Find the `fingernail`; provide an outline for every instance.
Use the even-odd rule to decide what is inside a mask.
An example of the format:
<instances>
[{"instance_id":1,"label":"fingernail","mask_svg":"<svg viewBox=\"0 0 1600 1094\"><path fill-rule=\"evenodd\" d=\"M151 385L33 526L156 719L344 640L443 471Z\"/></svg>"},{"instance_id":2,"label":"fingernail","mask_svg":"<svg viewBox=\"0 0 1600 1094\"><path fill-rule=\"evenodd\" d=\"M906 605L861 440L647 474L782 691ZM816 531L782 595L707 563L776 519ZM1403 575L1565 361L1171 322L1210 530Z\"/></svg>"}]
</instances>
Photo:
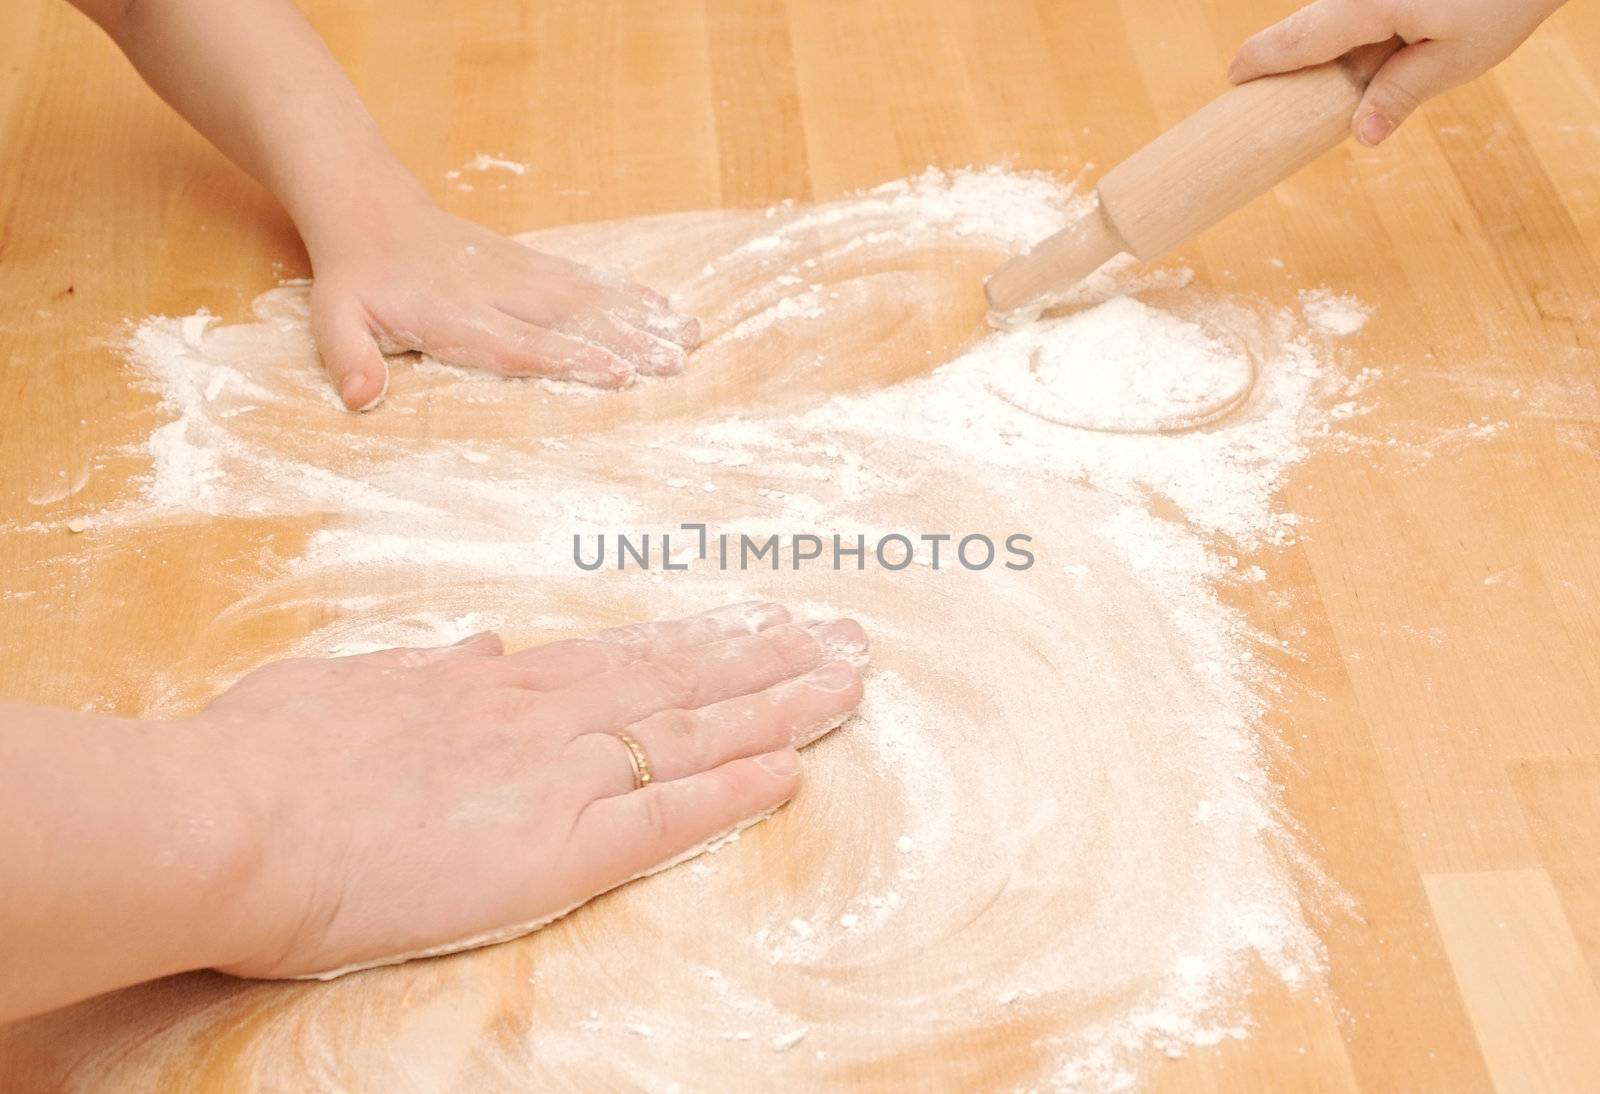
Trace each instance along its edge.
<instances>
[{"instance_id":1,"label":"fingernail","mask_svg":"<svg viewBox=\"0 0 1600 1094\"><path fill-rule=\"evenodd\" d=\"M349 374L341 383L339 389L341 397L348 408L359 409L358 395L366 383L364 374L358 372Z\"/></svg>"},{"instance_id":2,"label":"fingernail","mask_svg":"<svg viewBox=\"0 0 1600 1094\"><path fill-rule=\"evenodd\" d=\"M386 368L382 374L380 387L376 394L364 403L351 407L355 412L360 413L370 411L382 403L387 395L390 377ZM345 400L348 407L354 391L359 389L364 380L362 374L358 373L346 378L341 387L341 393Z\"/></svg>"},{"instance_id":3,"label":"fingernail","mask_svg":"<svg viewBox=\"0 0 1600 1094\"><path fill-rule=\"evenodd\" d=\"M770 774L782 778L788 778L798 773L800 765L799 754L793 750L783 750L762 755L755 758L755 762Z\"/></svg>"},{"instance_id":4,"label":"fingernail","mask_svg":"<svg viewBox=\"0 0 1600 1094\"><path fill-rule=\"evenodd\" d=\"M868 648L866 636L859 626L847 618L820 624L812 624L808 628L827 656L834 659L858 662L864 657Z\"/></svg>"},{"instance_id":5,"label":"fingernail","mask_svg":"<svg viewBox=\"0 0 1600 1094\"><path fill-rule=\"evenodd\" d=\"M1359 122L1357 129L1357 137L1360 142L1370 147L1378 145L1392 133L1395 127L1391 121L1377 112L1371 112Z\"/></svg>"}]
</instances>

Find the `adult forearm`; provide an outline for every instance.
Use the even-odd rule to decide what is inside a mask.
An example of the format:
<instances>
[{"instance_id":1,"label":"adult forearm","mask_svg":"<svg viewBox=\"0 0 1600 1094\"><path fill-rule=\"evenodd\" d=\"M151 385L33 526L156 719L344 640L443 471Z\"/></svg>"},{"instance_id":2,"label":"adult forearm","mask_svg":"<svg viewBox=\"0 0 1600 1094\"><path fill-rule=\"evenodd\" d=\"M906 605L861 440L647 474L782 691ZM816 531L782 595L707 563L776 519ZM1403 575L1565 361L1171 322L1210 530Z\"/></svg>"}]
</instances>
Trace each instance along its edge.
<instances>
[{"instance_id":1,"label":"adult forearm","mask_svg":"<svg viewBox=\"0 0 1600 1094\"><path fill-rule=\"evenodd\" d=\"M227 963L239 956L228 949L240 935L228 918L240 914L228 897L243 885L254 869L236 801L222 778L208 769L207 740L189 727L0 703L0 1022L45 1010L106 990L187 969Z\"/></svg>"},{"instance_id":2,"label":"adult forearm","mask_svg":"<svg viewBox=\"0 0 1600 1094\"><path fill-rule=\"evenodd\" d=\"M275 195L291 215L310 248L380 219L371 210L396 201L427 201L427 195L391 151L355 89L317 34L290 0L138 0L109 15L91 10L149 84L196 128Z\"/></svg>"}]
</instances>

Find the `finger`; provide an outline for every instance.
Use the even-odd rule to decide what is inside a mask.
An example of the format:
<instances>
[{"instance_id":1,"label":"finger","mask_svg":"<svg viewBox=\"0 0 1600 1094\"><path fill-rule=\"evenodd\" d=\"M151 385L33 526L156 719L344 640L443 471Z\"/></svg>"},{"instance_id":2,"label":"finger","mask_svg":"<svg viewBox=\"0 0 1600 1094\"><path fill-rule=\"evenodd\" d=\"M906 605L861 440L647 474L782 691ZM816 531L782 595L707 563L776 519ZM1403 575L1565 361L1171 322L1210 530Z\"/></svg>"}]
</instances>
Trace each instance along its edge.
<instances>
[{"instance_id":1,"label":"finger","mask_svg":"<svg viewBox=\"0 0 1600 1094\"><path fill-rule=\"evenodd\" d=\"M613 273L566 259L527 249L528 268L542 281L553 277L581 287L575 299L557 304L562 311L573 310L585 303L599 310L614 313L632 326L667 340L689 352L700 344L701 330L698 319L675 310L665 295ZM539 303L518 306L547 308L550 297L548 293L539 293L533 299ZM525 316L529 321L543 325L554 314Z\"/></svg>"},{"instance_id":2,"label":"finger","mask_svg":"<svg viewBox=\"0 0 1600 1094\"><path fill-rule=\"evenodd\" d=\"M1352 122L1356 138L1369 147L1379 145L1426 100L1449 89L1459 82L1450 44L1442 41L1427 40L1404 47L1387 61L1369 84Z\"/></svg>"},{"instance_id":3,"label":"finger","mask_svg":"<svg viewBox=\"0 0 1600 1094\"><path fill-rule=\"evenodd\" d=\"M647 310L637 315L622 312L623 317L636 326L689 352L698 347L701 341L702 329L699 320L691 315L685 314L668 307Z\"/></svg>"},{"instance_id":4,"label":"finger","mask_svg":"<svg viewBox=\"0 0 1600 1094\"><path fill-rule=\"evenodd\" d=\"M358 660L387 667L413 667L458 657L500 657L504 652L504 643L497 633L487 631L471 635L451 645L435 647L401 647L385 649L338 659Z\"/></svg>"},{"instance_id":5,"label":"finger","mask_svg":"<svg viewBox=\"0 0 1600 1094\"><path fill-rule=\"evenodd\" d=\"M1317 0L1283 20L1258 33L1243 44L1230 65L1227 75L1231 83L1242 83L1265 75L1292 71L1333 60L1359 45L1387 40L1394 32L1392 21L1385 18L1377 5L1346 0Z\"/></svg>"},{"instance_id":6,"label":"finger","mask_svg":"<svg viewBox=\"0 0 1600 1094\"><path fill-rule=\"evenodd\" d=\"M799 784L799 754L787 749L760 756L739 759L684 779L655 783L640 790L591 802L582 810L572 828L565 866L574 875L573 888L598 893L634 878L699 847L747 822L773 811L793 796Z\"/></svg>"},{"instance_id":7,"label":"finger","mask_svg":"<svg viewBox=\"0 0 1600 1094\"><path fill-rule=\"evenodd\" d=\"M562 641L521 651L505 657L504 666L514 677L511 684L542 691L567 687L589 677L639 661L704 644L755 633L789 621L790 615L786 608L766 601L726 606L680 619L633 624L600 631L584 638Z\"/></svg>"},{"instance_id":8,"label":"finger","mask_svg":"<svg viewBox=\"0 0 1600 1094\"><path fill-rule=\"evenodd\" d=\"M314 340L324 365L341 400L347 409L354 411L369 410L379 404L388 389L388 367L360 307L352 304L312 307L311 323Z\"/></svg>"},{"instance_id":9,"label":"finger","mask_svg":"<svg viewBox=\"0 0 1600 1094\"><path fill-rule=\"evenodd\" d=\"M819 667L826 660L848 659L836 650L866 650L865 636L854 621L840 620L808 627L785 623L750 636L710 643L637 662L632 665L595 675L569 688L547 694L547 712L554 723L568 728L569 737L613 732L660 711L675 709L691 710L761 690Z\"/></svg>"},{"instance_id":10,"label":"finger","mask_svg":"<svg viewBox=\"0 0 1600 1094\"><path fill-rule=\"evenodd\" d=\"M686 354L682 347L628 324L618 314L591 307L584 307L542 323L549 329L604 348L626 361L644 375L674 375L682 372L686 363ZM529 322L540 322L531 312L538 309L519 308L514 304L499 309L514 318Z\"/></svg>"},{"instance_id":11,"label":"finger","mask_svg":"<svg viewBox=\"0 0 1600 1094\"><path fill-rule=\"evenodd\" d=\"M698 320L673 308L669 299L660 293L605 270L592 267L582 267L583 274L602 294L603 307L614 311L636 327L674 343L687 352L693 349L700 343L700 326Z\"/></svg>"},{"instance_id":12,"label":"finger","mask_svg":"<svg viewBox=\"0 0 1600 1094\"><path fill-rule=\"evenodd\" d=\"M451 322L443 339L428 343L422 348L444 360L513 377L537 377L572 380L604 388L621 388L633 382L635 367L604 348L519 320L491 307Z\"/></svg>"},{"instance_id":13,"label":"finger","mask_svg":"<svg viewBox=\"0 0 1600 1094\"><path fill-rule=\"evenodd\" d=\"M862 687L860 675L848 662L836 661L755 694L741 696L695 710L665 710L628 726L624 731L644 752L653 780L665 781L685 778L731 761L783 749L804 747L839 725L860 702ZM588 734L569 743L566 754L581 775L589 799L628 793L635 789L635 774L625 747L615 734Z\"/></svg>"}]
</instances>

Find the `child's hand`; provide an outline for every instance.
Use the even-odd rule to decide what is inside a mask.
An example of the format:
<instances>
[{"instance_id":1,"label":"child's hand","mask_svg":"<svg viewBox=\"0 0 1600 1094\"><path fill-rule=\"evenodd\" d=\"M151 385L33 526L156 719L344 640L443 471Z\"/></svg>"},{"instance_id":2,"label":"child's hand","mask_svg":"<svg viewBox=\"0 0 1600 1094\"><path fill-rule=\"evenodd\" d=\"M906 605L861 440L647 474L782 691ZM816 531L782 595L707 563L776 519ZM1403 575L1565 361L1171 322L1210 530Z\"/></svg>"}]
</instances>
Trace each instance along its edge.
<instances>
[{"instance_id":1,"label":"child's hand","mask_svg":"<svg viewBox=\"0 0 1600 1094\"><path fill-rule=\"evenodd\" d=\"M674 312L664 296L608 273L530 249L481 226L446 213L419 195L396 200L306 238L316 274L311 296L311 322L317 346L343 403L353 411L377 405L388 383L384 354L417 349L439 359L508 375L569 379L609 388L626 386L638 375L668 375L680 372L700 337L697 320Z\"/></svg>"},{"instance_id":2,"label":"child's hand","mask_svg":"<svg viewBox=\"0 0 1600 1094\"><path fill-rule=\"evenodd\" d=\"M395 157L350 82L291 0L178 0L136 4L123 0L72 0L101 24L162 96L277 197L298 227L311 256L315 279L311 300L313 336L341 399L351 409L368 409L382 398L388 378L382 353L420 350L444 360L505 374L573 379L603 387L622 387L638 376L678 373L700 337L697 321L674 312L664 297L608 274L526 248L438 208Z\"/></svg>"},{"instance_id":3,"label":"child's hand","mask_svg":"<svg viewBox=\"0 0 1600 1094\"><path fill-rule=\"evenodd\" d=\"M1330 61L1360 45L1385 41L1397 35L1408 44L1388 60L1372 81L1352 121L1356 137L1366 145L1378 145L1425 100L1478 77L1511 54L1563 0L1319 0L1252 37L1241 48L1227 72L1231 83L1241 83L1266 75L1290 71Z\"/></svg>"}]
</instances>

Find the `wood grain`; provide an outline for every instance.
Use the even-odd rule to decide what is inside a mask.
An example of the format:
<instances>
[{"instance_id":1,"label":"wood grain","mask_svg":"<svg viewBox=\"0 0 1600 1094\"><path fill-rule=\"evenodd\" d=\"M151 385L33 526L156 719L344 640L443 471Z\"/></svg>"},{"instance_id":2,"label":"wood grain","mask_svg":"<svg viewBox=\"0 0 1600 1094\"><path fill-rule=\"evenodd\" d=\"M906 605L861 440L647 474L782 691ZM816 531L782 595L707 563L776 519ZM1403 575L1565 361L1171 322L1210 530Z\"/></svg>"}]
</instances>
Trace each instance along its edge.
<instances>
[{"instance_id":1,"label":"wood grain","mask_svg":"<svg viewBox=\"0 0 1600 1094\"><path fill-rule=\"evenodd\" d=\"M1542 870L1498 871L1429 875L1426 886L1496 1087L1503 1090L1581 1090L1600 1072L1600 1039L1592 1035L1600 1025L1600 994L1588 972L1549 876Z\"/></svg>"},{"instance_id":2,"label":"wood grain","mask_svg":"<svg viewBox=\"0 0 1600 1094\"><path fill-rule=\"evenodd\" d=\"M1329 996L1264 992L1251 1037L1150 1067L1160 1089L1579 1090L1596 1076L1600 827L1600 391L1600 4L1575 0L1495 74L1427 106L1380 151L1344 145L1180 251L1201 280L1284 304L1319 284L1354 290L1378 310L1350 351L1356 365L1382 369L1357 430L1372 441L1364 457L1316 454L1297 471L1282 500L1305 520L1298 544L1260 557L1273 582L1240 606L1295 649L1273 717L1287 804L1316 860L1354 901L1321 927L1330 959ZM357 4L320 0L307 6L409 164L448 207L505 231L674 210L827 198L924 169L999 162L1072 174L1113 164L1215 95L1231 48L1290 4L1218 0L999 1L978 5L936 0L614 0ZM126 318L207 307L229 318L277 279L306 273L305 256L276 204L169 114L84 20L57 0L14 0L0 9L0 520L0 627L0 692L18 699L136 709L150 682L136 666L182 661L234 594L227 573L268 541L296 542L312 521L263 530L236 520L165 528L114 557L59 526L115 496L143 464L133 448L157 420L149 395L130 390L108 339ZM103 1053L135 1053L160 993L136 990L0 1035L0 1088L50 1090ZM178 990L232 1007L234 1023L206 1030L170 1075L209 1089L235 1089L255 1007L290 989L195 976ZM961 1044L858 1078L886 1087L963 1074ZM481 151L532 163L529 175L456 186L447 174ZM509 946L463 968L510 987L527 982ZM418 997L418 1029L478 1029L478 1020L431 1011ZM317 620L305 612L248 639L267 649ZM121 612L112 633L86 633L89 604ZM1028 1080L1019 1067L964 1079L987 1086ZM472 1045L438 1072L469 1083ZM411 983L395 971L362 991Z\"/></svg>"}]
</instances>

